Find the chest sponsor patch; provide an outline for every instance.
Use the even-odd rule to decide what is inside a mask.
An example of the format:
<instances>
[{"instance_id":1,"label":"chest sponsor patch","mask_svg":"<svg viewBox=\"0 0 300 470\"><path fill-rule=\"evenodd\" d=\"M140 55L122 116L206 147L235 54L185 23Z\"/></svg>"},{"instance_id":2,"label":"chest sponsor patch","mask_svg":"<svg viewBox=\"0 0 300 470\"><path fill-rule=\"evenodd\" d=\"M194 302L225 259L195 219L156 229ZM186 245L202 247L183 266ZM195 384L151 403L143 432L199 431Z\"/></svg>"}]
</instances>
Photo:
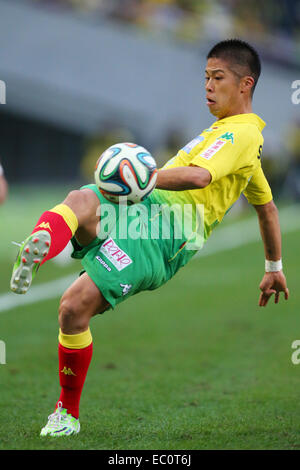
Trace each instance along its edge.
<instances>
[{"instance_id":1,"label":"chest sponsor patch","mask_svg":"<svg viewBox=\"0 0 300 470\"><path fill-rule=\"evenodd\" d=\"M204 140L204 137L201 135L199 135L187 144L181 149L187 153L188 153L197 145Z\"/></svg>"},{"instance_id":2,"label":"chest sponsor patch","mask_svg":"<svg viewBox=\"0 0 300 470\"><path fill-rule=\"evenodd\" d=\"M118 271L122 270L128 266L133 262L131 258L122 250L119 247L112 238L108 238L102 245L99 251L115 266Z\"/></svg>"}]
</instances>

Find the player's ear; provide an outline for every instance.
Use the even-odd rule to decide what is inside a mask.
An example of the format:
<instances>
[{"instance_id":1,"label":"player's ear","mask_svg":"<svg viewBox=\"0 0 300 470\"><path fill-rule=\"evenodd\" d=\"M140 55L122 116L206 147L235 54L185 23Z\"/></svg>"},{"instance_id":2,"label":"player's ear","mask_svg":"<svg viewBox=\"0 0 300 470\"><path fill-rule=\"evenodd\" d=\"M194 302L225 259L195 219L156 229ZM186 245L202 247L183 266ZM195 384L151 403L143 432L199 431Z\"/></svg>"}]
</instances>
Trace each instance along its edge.
<instances>
[{"instance_id":1,"label":"player's ear","mask_svg":"<svg viewBox=\"0 0 300 470\"><path fill-rule=\"evenodd\" d=\"M251 92L251 90L252 89L255 83L254 78L250 76L246 76L241 78L240 87L241 93Z\"/></svg>"}]
</instances>

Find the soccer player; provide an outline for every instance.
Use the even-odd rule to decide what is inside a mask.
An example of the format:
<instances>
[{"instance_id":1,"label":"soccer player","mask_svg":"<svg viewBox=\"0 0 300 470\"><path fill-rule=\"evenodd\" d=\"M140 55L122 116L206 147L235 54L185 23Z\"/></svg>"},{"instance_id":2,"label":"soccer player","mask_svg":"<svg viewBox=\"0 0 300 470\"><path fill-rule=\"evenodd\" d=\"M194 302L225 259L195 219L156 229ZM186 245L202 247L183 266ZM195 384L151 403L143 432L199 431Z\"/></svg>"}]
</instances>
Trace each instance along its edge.
<instances>
[{"instance_id":1,"label":"soccer player","mask_svg":"<svg viewBox=\"0 0 300 470\"><path fill-rule=\"evenodd\" d=\"M79 405L81 394L93 352L93 346L90 323L92 317L107 310L140 291L156 289L168 280L195 255L196 249L188 249L188 236L175 237L172 223L170 237L124 238L109 234L103 238L99 236L99 205L110 204L101 194L96 186L92 184L71 192L62 203L41 215L31 234L21 246L11 279L11 289L18 294L26 292L38 267L61 252L71 238L74 248L73 257L82 260L84 272L63 294L59 308L59 375L61 391L54 410L41 432L42 436L60 436L78 433L80 429L79 418ZM248 43L235 39L223 41L214 46L207 56L206 75L206 104L217 120L190 142L158 172L157 187L141 205L148 207L159 204L204 206L203 230L205 241L215 226L220 223L226 213L242 193L256 209L265 253L265 270L260 286L259 306L266 306L272 294L277 304L281 291L287 300L289 293L282 268L281 253L281 235L278 214L269 185L264 175L261 165L263 138L261 132L266 123L252 111L252 96L260 74L260 60L256 51ZM124 212L119 212L116 224L124 222ZM140 216L136 214L137 222L141 223Z\"/></svg>"}]
</instances>

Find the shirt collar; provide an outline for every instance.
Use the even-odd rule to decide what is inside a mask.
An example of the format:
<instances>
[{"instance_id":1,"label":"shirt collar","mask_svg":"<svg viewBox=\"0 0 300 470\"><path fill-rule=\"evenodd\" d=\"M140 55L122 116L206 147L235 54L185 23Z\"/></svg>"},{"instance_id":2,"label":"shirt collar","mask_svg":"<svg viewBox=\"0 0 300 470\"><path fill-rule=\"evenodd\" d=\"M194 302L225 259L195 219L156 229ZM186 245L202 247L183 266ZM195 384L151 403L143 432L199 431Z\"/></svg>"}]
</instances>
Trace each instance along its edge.
<instances>
[{"instance_id":1,"label":"shirt collar","mask_svg":"<svg viewBox=\"0 0 300 470\"><path fill-rule=\"evenodd\" d=\"M245 114L240 114L221 119L221 120L216 121L213 125L225 124L229 123L244 123L253 124L257 126L260 131L262 131L266 124L257 114L253 113L243 113Z\"/></svg>"}]
</instances>

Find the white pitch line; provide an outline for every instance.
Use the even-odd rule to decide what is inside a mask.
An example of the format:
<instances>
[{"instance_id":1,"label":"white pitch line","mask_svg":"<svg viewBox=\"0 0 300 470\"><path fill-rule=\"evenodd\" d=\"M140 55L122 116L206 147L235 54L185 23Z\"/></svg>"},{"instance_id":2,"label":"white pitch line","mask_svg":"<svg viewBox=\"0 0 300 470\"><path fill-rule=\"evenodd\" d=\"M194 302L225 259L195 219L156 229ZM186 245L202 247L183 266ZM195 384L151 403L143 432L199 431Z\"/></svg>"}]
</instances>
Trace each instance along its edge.
<instances>
[{"instance_id":1,"label":"white pitch line","mask_svg":"<svg viewBox=\"0 0 300 470\"><path fill-rule=\"evenodd\" d=\"M197 258L236 248L243 245L261 240L258 221L258 219L255 215L253 218L237 222L221 228L216 228L206 244L205 244L203 249L194 257ZM279 211L279 215L282 235L283 234L300 229L300 205L293 205Z\"/></svg>"},{"instance_id":2,"label":"white pitch line","mask_svg":"<svg viewBox=\"0 0 300 470\"><path fill-rule=\"evenodd\" d=\"M257 216L253 218L237 222L222 228L217 228L204 248L193 259L211 255L223 251L227 251L246 244L258 241L260 240L260 235ZM26 295L17 295L12 293L8 293L0 295L0 313L22 306L59 297L79 275L76 273L53 281L47 282L36 286L32 286ZM295 205L281 210L279 214L280 216L281 229L283 234L300 229L300 206Z\"/></svg>"},{"instance_id":3,"label":"white pitch line","mask_svg":"<svg viewBox=\"0 0 300 470\"><path fill-rule=\"evenodd\" d=\"M70 285L78 276L78 274L74 274L61 278L57 280L51 281L31 287L27 294L23 295L19 295L11 293L8 293L0 295L0 313L18 307L39 302L42 301L52 299L60 296Z\"/></svg>"}]
</instances>

